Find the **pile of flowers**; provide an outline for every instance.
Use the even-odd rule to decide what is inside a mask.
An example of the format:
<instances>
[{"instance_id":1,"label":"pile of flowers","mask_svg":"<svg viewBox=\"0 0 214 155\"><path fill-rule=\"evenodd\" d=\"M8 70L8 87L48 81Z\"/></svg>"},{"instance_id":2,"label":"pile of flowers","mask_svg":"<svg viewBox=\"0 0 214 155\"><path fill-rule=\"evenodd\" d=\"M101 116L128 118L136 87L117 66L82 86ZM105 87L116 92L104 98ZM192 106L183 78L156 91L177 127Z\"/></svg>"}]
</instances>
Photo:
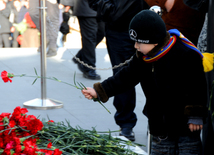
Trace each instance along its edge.
<instances>
[{"instance_id":1,"label":"pile of flowers","mask_svg":"<svg viewBox=\"0 0 214 155\"><path fill-rule=\"evenodd\" d=\"M41 121L33 115L27 115L28 110L26 108L16 107L12 114L8 113L2 113L0 116L0 155L62 155L60 154L67 155L124 155L122 154L131 155L138 155L131 150L127 147L133 146L135 147L136 145L130 141L122 140L117 138L113 138L110 131L100 134L93 127L93 130L85 130L79 127L74 128L70 126L68 120L66 126L64 122L59 122L57 123L52 120L46 121Z\"/></svg>"},{"instance_id":2,"label":"pile of flowers","mask_svg":"<svg viewBox=\"0 0 214 155\"><path fill-rule=\"evenodd\" d=\"M26 108L16 107L13 113L2 113L0 116L0 155L38 155L42 154L51 155L61 155L62 153L63 152L58 149L52 148L52 144L50 141L46 146L46 148L39 148L36 143L39 143L40 139L38 135L38 131L41 131L43 127L43 123L33 115L27 115L28 110Z\"/></svg>"}]
</instances>

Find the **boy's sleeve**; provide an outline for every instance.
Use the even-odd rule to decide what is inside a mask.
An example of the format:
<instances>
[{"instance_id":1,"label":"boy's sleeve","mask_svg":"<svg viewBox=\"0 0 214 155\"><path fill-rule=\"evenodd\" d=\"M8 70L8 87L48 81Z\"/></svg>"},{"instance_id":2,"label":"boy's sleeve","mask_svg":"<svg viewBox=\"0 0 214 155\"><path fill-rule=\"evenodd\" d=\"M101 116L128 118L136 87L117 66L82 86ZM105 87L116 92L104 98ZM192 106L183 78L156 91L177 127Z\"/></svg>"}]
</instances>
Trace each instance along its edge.
<instances>
[{"instance_id":1,"label":"boy's sleeve","mask_svg":"<svg viewBox=\"0 0 214 155\"><path fill-rule=\"evenodd\" d=\"M100 100L103 102L107 102L109 98L110 97L111 97L124 92L136 86L140 81L141 74L142 71L139 70L139 68L143 69L142 66L138 66L141 65L141 64L136 56L137 55L135 55L130 63L114 75L115 76L110 77L102 82L103 83L96 83L94 84L94 88L96 91L98 95Z\"/></svg>"},{"instance_id":2,"label":"boy's sleeve","mask_svg":"<svg viewBox=\"0 0 214 155\"><path fill-rule=\"evenodd\" d=\"M188 123L189 124L202 125L203 125L203 120L200 116L200 118L194 117L193 118L189 118Z\"/></svg>"},{"instance_id":3,"label":"boy's sleeve","mask_svg":"<svg viewBox=\"0 0 214 155\"><path fill-rule=\"evenodd\" d=\"M105 91L100 82L94 84L94 90L95 88L97 95L98 93L98 99L104 103L107 102L109 98Z\"/></svg>"},{"instance_id":4,"label":"boy's sleeve","mask_svg":"<svg viewBox=\"0 0 214 155\"><path fill-rule=\"evenodd\" d=\"M183 91L188 98L187 104L188 103L190 104L186 105L184 113L188 118L194 117L198 117L205 118L205 117L207 113L207 106L206 108L207 102L207 84L205 75L202 63L202 59L198 53L192 50L191 50L184 56L186 57L185 62L181 62L184 63L186 63L186 68L184 72L185 78L187 80L183 81L185 82L187 86Z\"/></svg>"}]
</instances>

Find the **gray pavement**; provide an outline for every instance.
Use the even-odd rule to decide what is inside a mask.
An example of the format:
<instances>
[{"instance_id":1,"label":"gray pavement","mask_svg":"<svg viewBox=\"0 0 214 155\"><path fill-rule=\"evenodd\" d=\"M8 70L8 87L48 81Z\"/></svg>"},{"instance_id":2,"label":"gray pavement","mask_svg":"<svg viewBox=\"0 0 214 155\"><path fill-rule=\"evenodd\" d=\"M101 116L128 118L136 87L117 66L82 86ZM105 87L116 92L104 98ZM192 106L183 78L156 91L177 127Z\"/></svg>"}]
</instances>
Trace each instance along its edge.
<instances>
[{"instance_id":1,"label":"gray pavement","mask_svg":"<svg viewBox=\"0 0 214 155\"><path fill-rule=\"evenodd\" d=\"M119 127L115 124L114 117L115 109L112 103L113 101L113 97L104 105L111 111L111 115L98 103L85 99L79 90L68 85L50 80L46 80L46 86L47 98L54 99L63 102L63 107L58 109L40 110L32 109L28 109L28 115L35 115L42 119L48 117L56 122L68 120L73 127L79 126L85 129L91 129L95 127L97 131L106 131L110 130L112 131L119 130ZM63 81L73 84L74 76L76 72L76 81L81 82L86 86L92 87L94 82L100 82L112 75L112 70L97 70L97 73L100 74L102 79L98 81L85 79L80 71L78 70L77 65L72 62L71 59L81 47L80 37L76 31L71 33L65 44L65 48L60 48L58 51L58 55L47 59L47 69L46 73L47 77L55 77ZM41 97L41 81L40 79L33 85L34 78L26 77L14 77L12 83L5 83L0 80L0 100L1 98L0 106L1 108L0 113L4 112L8 112L12 113L14 108L17 106L23 107L23 103ZM38 53L36 48L0 48L0 72L5 70L16 75L24 74L31 75L35 75L34 69L35 67L39 75L41 73L40 66L41 68L40 54ZM142 144L147 145L147 118L142 114L142 110L145 103L145 97L139 85L136 86L137 98L137 103L135 111L138 118L138 122L134 129L136 140L135 142ZM107 68L112 67L108 58L106 47L103 41L96 50L97 64L97 68ZM142 147L143 150L147 151L147 147ZM113 135L117 135L120 133L113 133Z\"/></svg>"}]
</instances>

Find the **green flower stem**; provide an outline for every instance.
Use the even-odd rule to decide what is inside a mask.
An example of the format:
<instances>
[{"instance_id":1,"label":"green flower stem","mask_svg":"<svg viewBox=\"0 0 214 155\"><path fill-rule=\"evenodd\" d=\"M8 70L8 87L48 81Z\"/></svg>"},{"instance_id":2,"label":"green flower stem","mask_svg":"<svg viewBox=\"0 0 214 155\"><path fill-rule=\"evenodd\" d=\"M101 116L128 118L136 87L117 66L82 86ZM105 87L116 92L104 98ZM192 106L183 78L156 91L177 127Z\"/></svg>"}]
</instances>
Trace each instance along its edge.
<instances>
[{"instance_id":1,"label":"green flower stem","mask_svg":"<svg viewBox=\"0 0 214 155\"><path fill-rule=\"evenodd\" d=\"M110 114L112 113L101 103L101 101L95 98L93 98L93 100L98 101Z\"/></svg>"},{"instance_id":2,"label":"green flower stem","mask_svg":"<svg viewBox=\"0 0 214 155\"><path fill-rule=\"evenodd\" d=\"M17 75L13 75L13 77L28 77L35 78L35 79L32 84L32 85L38 80L36 79L43 78L54 81L62 83L73 87L80 90L87 89L82 83L79 83L75 81L75 73L74 76L74 85L60 80L54 77L44 77L38 76L36 69L34 68L36 76L30 76L25 74ZM94 101L98 101L107 111L108 112L111 114L111 113L103 104L99 99L95 98L93 98ZM76 85L78 84L79 86Z\"/></svg>"}]
</instances>

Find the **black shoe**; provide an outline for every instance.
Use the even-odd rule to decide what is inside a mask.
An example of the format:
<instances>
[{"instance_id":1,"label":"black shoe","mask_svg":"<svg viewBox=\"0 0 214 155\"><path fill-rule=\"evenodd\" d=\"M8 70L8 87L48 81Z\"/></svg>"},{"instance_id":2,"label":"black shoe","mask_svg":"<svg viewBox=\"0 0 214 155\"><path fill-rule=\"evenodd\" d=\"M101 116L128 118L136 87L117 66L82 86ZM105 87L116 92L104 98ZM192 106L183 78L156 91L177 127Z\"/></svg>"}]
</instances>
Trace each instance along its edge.
<instances>
[{"instance_id":1,"label":"black shoe","mask_svg":"<svg viewBox=\"0 0 214 155\"><path fill-rule=\"evenodd\" d=\"M120 134L119 132L119 136L123 136L130 140L131 141L135 141L135 135L133 131L132 132L132 128L122 128Z\"/></svg>"},{"instance_id":2,"label":"black shoe","mask_svg":"<svg viewBox=\"0 0 214 155\"><path fill-rule=\"evenodd\" d=\"M86 70L86 66L85 68L82 64L78 63L78 68L82 73L83 71L83 77L88 78L86 79L96 80L100 80L101 79L100 75L96 74L95 70Z\"/></svg>"},{"instance_id":3,"label":"black shoe","mask_svg":"<svg viewBox=\"0 0 214 155\"><path fill-rule=\"evenodd\" d=\"M54 49L49 49L46 55L46 57L50 57L55 56L57 55L57 51Z\"/></svg>"},{"instance_id":4,"label":"black shoe","mask_svg":"<svg viewBox=\"0 0 214 155\"><path fill-rule=\"evenodd\" d=\"M83 74L83 78L84 77L88 79L95 80L100 80L101 79L100 75L96 74L95 70L89 70L88 72L84 72Z\"/></svg>"}]
</instances>

